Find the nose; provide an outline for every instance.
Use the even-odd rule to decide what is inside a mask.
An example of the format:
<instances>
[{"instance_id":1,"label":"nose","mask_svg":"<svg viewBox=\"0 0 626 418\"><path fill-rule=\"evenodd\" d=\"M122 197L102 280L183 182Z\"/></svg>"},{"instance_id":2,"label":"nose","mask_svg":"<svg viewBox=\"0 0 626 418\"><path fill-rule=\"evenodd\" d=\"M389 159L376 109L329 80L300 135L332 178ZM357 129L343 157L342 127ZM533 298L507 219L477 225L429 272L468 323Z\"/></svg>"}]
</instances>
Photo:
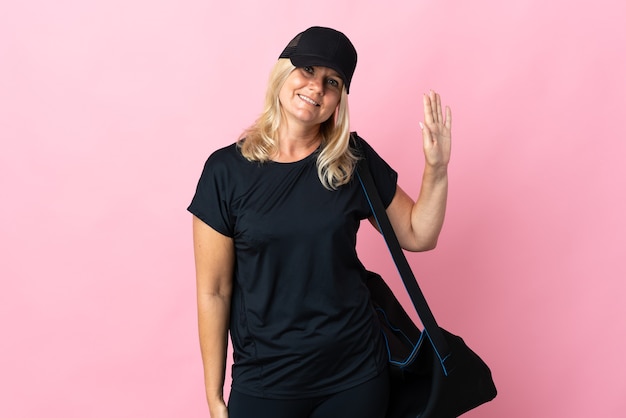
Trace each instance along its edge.
<instances>
[{"instance_id":1,"label":"nose","mask_svg":"<svg viewBox=\"0 0 626 418\"><path fill-rule=\"evenodd\" d=\"M313 91L321 95L325 94L324 93L324 82L323 77L317 76L313 77L309 80L309 88Z\"/></svg>"}]
</instances>

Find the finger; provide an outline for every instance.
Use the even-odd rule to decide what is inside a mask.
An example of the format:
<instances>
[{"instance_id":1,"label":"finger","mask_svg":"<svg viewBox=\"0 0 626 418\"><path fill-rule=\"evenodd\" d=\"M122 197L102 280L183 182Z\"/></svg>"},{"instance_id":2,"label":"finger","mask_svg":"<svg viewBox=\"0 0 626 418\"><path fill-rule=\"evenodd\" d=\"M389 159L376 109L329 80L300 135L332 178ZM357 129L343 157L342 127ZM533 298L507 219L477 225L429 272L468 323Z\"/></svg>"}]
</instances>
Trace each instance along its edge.
<instances>
[{"instance_id":1,"label":"finger","mask_svg":"<svg viewBox=\"0 0 626 418\"><path fill-rule=\"evenodd\" d=\"M446 114L445 127L449 130L451 130L451 125L452 121L451 110L449 106L446 106Z\"/></svg>"},{"instance_id":2,"label":"finger","mask_svg":"<svg viewBox=\"0 0 626 418\"><path fill-rule=\"evenodd\" d=\"M423 98L424 116L426 125L428 125L434 123L433 115L433 111L430 96L424 93Z\"/></svg>"},{"instance_id":3,"label":"finger","mask_svg":"<svg viewBox=\"0 0 626 418\"><path fill-rule=\"evenodd\" d=\"M439 123L443 123L443 117L441 103L441 99L439 94L435 93L436 97L436 104L437 122Z\"/></svg>"},{"instance_id":4,"label":"finger","mask_svg":"<svg viewBox=\"0 0 626 418\"><path fill-rule=\"evenodd\" d=\"M431 104L432 115L433 121L437 125L440 121L440 116L438 110L437 102L438 96L436 92L434 90L430 90L429 93L429 97Z\"/></svg>"},{"instance_id":5,"label":"finger","mask_svg":"<svg viewBox=\"0 0 626 418\"><path fill-rule=\"evenodd\" d=\"M422 131L423 143L424 149L428 149L432 144L432 138L431 133L428 127L424 124L421 122L419 122Z\"/></svg>"}]
</instances>

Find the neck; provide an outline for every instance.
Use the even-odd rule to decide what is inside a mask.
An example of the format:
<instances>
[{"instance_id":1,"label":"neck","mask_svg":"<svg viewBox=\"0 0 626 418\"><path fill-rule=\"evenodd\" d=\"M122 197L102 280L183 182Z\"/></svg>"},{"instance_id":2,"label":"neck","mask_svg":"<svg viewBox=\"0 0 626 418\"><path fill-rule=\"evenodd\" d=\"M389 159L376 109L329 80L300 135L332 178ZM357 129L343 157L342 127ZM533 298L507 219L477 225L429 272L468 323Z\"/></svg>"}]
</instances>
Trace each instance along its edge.
<instances>
[{"instance_id":1,"label":"neck","mask_svg":"<svg viewBox=\"0 0 626 418\"><path fill-rule=\"evenodd\" d=\"M322 137L319 131L319 125L313 129L301 130L296 131L285 128L281 128L279 132L278 153L271 159L277 162L291 162L300 160L309 155L317 149L321 143Z\"/></svg>"}]
</instances>

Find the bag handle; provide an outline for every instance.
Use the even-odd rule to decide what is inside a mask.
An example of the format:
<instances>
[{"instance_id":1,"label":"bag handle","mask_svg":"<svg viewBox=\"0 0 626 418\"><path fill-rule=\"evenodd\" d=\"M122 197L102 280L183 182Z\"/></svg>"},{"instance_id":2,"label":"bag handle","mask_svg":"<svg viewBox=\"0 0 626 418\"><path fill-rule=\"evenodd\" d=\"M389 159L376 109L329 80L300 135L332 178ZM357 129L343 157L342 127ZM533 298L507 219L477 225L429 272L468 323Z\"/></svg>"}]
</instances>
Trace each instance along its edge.
<instances>
[{"instance_id":1,"label":"bag handle","mask_svg":"<svg viewBox=\"0 0 626 418\"><path fill-rule=\"evenodd\" d=\"M358 136L354 131L351 136L355 145L360 152L361 158L358 163L356 173L379 228L383 236L407 291L424 328L424 331L428 337L438 357L444 373L446 377L454 367L449 346L434 317L420 288L397 238L375 185L361 146L357 140Z\"/></svg>"}]
</instances>

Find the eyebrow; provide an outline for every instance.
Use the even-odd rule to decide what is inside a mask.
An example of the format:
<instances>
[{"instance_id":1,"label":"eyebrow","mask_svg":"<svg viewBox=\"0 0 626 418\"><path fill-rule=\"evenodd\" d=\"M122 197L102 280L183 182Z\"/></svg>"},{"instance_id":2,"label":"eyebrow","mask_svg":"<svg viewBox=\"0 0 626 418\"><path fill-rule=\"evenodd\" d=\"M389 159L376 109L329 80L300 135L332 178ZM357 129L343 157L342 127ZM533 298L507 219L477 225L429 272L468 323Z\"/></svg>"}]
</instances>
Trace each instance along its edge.
<instances>
[{"instance_id":1,"label":"eyebrow","mask_svg":"<svg viewBox=\"0 0 626 418\"><path fill-rule=\"evenodd\" d=\"M335 77L340 79L341 81L341 77L338 72L331 68L323 66L318 65L310 66L310 67L325 68L327 68L329 71L330 72L325 75L328 76Z\"/></svg>"},{"instance_id":2,"label":"eyebrow","mask_svg":"<svg viewBox=\"0 0 626 418\"><path fill-rule=\"evenodd\" d=\"M340 77L339 73L332 69L329 70L331 70L329 74L328 75L333 77L337 77L337 78L341 79L341 75Z\"/></svg>"}]
</instances>

